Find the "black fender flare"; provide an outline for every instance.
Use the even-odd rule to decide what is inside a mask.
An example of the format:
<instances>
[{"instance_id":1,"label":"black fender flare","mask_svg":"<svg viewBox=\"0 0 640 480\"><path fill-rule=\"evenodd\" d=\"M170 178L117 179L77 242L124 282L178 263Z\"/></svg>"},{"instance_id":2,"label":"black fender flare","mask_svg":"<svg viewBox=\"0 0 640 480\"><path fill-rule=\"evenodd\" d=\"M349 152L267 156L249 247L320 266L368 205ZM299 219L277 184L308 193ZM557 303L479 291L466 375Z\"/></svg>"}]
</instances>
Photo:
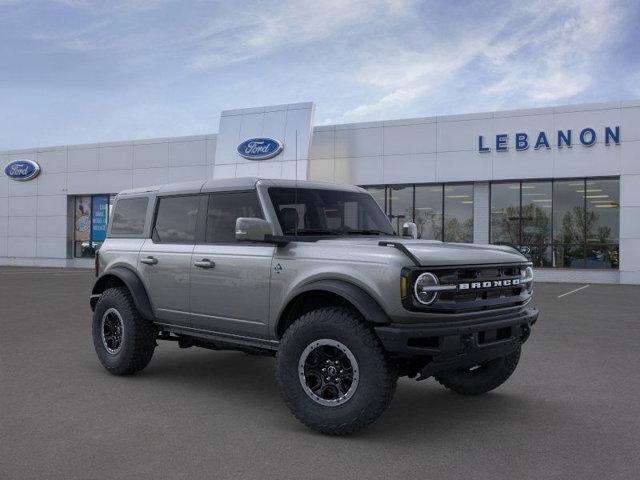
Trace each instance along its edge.
<instances>
[{"instance_id":1,"label":"black fender flare","mask_svg":"<svg viewBox=\"0 0 640 480\"><path fill-rule=\"evenodd\" d=\"M122 266L117 266L108 270L97 279L93 287L90 302L93 311L97 302L101 294L105 291L110 279L116 278L122 282L128 289L132 296L135 305L142 317L153 322L154 316L148 294L144 285L138 274L129 268Z\"/></svg>"},{"instance_id":2,"label":"black fender flare","mask_svg":"<svg viewBox=\"0 0 640 480\"><path fill-rule=\"evenodd\" d=\"M282 316L286 309L294 299L305 292L314 291L324 291L332 293L343 298L353 305L362 315L366 320L378 324L386 324L390 323L389 317L384 310L374 298L361 287L347 281L335 279L324 279L311 282L303 285L293 291L278 317L278 322L280 322Z\"/></svg>"}]
</instances>

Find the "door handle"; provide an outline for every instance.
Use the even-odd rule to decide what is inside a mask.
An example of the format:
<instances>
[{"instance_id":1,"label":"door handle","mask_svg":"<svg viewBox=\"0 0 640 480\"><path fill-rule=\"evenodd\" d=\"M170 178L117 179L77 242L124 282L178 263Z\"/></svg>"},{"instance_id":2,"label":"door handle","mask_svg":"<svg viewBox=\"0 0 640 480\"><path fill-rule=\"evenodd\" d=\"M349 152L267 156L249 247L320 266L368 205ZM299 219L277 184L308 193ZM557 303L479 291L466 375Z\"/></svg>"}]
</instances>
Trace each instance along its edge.
<instances>
[{"instance_id":1,"label":"door handle","mask_svg":"<svg viewBox=\"0 0 640 480\"><path fill-rule=\"evenodd\" d=\"M142 258L140 261L141 263L149 265L154 265L158 263L158 259L152 256L147 256L146 258Z\"/></svg>"},{"instance_id":2,"label":"door handle","mask_svg":"<svg viewBox=\"0 0 640 480\"><path fill-rule=\"evenodd\" d=\"M214 262L206 258L199 261L194 261L194 266L198 267L199 268L203 268L207 269L216 267L215 266L215 262Z\"/></svg>"}]
</instances>

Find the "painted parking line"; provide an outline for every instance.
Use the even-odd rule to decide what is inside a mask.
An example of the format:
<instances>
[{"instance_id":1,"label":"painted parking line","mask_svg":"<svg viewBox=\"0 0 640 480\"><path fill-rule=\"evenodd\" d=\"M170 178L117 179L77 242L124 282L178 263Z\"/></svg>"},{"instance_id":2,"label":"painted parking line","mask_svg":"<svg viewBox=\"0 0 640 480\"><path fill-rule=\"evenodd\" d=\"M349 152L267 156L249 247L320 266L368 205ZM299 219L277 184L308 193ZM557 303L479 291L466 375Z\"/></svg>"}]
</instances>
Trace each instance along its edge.
<instances>
[{"instance_id":1,"label":"painted parking line","mask_svg":"<svg viewBox=\"0 0 640 480\"><path fill-rule=\"evenodd\" d=\"M565 293L558 296L557 298L561 298L571 294L575 293L584 289L585 289L591 285L588 284L583 286Z\"/></svg>"}]
</instances>

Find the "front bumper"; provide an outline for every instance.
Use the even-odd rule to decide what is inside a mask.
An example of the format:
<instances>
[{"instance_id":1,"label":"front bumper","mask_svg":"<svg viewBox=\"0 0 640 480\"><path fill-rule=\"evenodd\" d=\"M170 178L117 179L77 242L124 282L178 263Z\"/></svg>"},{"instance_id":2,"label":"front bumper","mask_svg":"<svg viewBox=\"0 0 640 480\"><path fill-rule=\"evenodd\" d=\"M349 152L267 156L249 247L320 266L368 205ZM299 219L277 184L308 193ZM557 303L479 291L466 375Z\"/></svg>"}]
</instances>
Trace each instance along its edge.
<instances>
[{"instance_id":1,"label":"front bumper","mask_svg":"<svg viewBox=\"0 0 640 480\"><path fill-rule=\"evenodd\" d=\"M422 377L430 376L437 372L460 368L470 367L486 361L507 355L514 351L528 339L532 326L538 318L538 311L530 306L517 312L468 322L456 322L456 324L393 324L375 327L376 332L386 350L392 354L405 358L421 357L428 362L422 373Z\"/></svg>"}]
</instances>

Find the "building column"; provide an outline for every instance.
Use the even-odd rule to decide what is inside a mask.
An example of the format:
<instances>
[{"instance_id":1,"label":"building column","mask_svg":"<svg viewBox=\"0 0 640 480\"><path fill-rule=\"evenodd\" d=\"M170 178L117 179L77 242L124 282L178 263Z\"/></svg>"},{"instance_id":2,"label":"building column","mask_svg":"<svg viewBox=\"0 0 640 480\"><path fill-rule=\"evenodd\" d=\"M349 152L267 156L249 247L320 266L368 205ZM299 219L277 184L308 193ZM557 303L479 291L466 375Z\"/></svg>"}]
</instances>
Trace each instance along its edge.
<instances>
[{"instance_id":1,"label":"building column","mask_svg":"<svg viewBox=\"0 0 640 480\"><path fill-rule=\"evenodd\" d=\"M474 236L473 234L474 243L483 244L489 244L489 238L490 205L489 190L489 182L474 182L474 211L473 224Z\"/></svg>"},{"instance_id":2,"label":"building column","mask_svg":"<svg viewBox=\"0 0 640 480\"><path fill-rule=\"evenodd\" d=\"M640 282L640 193L637 187L640 183L640 175L621 175L620 180L620 249L619 254L620 262L619 266L620 278L620 283L639 284Z\"/></svg>"}]
</instances>

